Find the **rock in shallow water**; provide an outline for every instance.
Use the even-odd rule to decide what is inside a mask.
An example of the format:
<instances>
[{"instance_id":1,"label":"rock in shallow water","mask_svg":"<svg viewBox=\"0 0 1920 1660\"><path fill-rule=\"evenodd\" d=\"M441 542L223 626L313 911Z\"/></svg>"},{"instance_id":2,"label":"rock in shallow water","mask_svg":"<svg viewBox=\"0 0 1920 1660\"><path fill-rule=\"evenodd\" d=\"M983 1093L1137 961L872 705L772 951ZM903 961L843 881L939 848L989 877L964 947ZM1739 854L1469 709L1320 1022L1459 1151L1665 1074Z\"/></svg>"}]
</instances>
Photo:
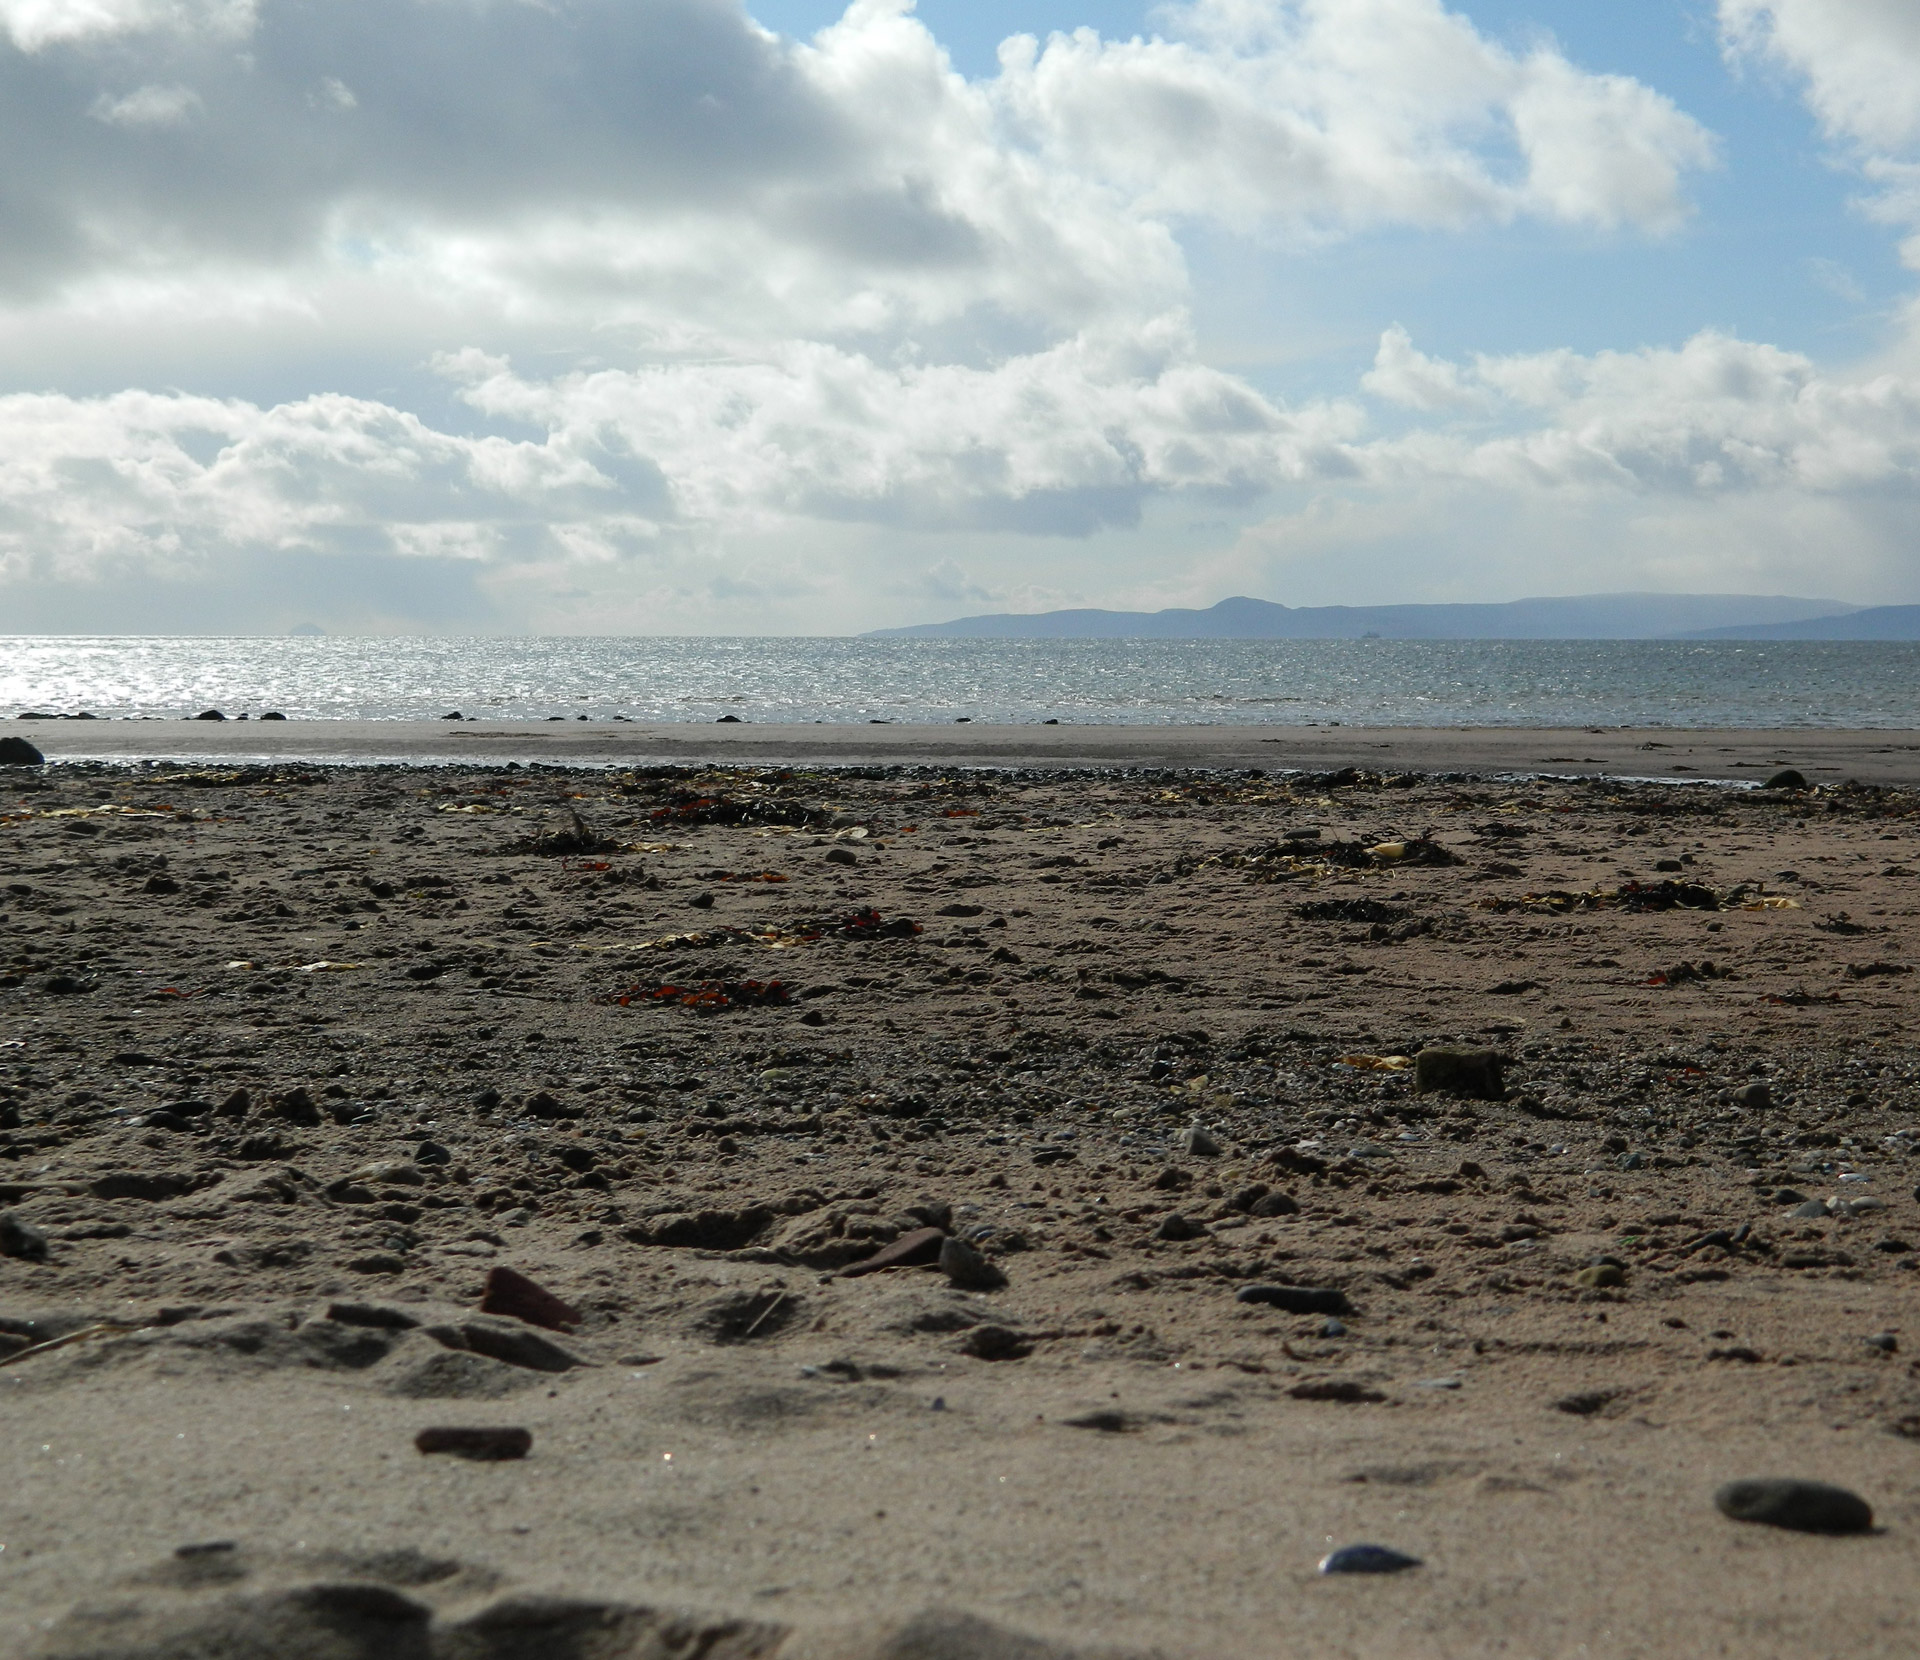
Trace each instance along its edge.
<instances>
[{"instance_id":1,"label":"rock in shallow water","mask_svg":"<svg viewBox=\"0 0 1920 1660\"><path fill-rule=\"evenodd\" d=\"M1713 1495L1717 1509L1732 1519L1815 1533L1852 1533L1868 1531L1873 1527L1873 1513L1867 1502L1846 1489L1823 1483L1787 1478L1769 1478L1734 1481L1723 1486Z\"/></svg>"}]
</instances>

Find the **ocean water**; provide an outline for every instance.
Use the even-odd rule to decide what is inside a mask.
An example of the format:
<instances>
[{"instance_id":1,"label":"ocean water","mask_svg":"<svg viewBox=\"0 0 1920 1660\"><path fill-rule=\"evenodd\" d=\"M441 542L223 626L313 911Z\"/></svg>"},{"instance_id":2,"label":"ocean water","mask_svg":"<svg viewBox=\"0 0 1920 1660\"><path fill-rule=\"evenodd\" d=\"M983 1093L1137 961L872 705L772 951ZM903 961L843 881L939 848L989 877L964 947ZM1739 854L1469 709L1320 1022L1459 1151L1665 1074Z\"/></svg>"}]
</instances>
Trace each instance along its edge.
<instances>
[{"instance_id":1,"label":"ocean water","mask_svg":"<svg viewBox=\"0 0 1920 1660\"><path fill-rule=\"evenodd\" d=\"M1920 728L1920 644L1876 642L1462 641L1041 641L748 638L184 638L0 636L0 718L29 711L179 718L213 706L231 715L277 709L292 718L428 719L457 709L469 717L543 719L554 715L708 723L727 713L753 722L1060 722L1137 724L1578 725Z\"/></svg>"}]
</instances>

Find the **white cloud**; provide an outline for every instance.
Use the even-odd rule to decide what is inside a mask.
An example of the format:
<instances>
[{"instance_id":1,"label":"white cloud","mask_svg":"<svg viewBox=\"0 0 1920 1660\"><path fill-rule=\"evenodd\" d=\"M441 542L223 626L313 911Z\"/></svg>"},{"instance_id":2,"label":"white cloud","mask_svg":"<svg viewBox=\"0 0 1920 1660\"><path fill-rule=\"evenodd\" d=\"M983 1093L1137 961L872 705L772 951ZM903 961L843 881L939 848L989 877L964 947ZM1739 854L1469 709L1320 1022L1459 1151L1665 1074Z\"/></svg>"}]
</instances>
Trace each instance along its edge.
<instances>
[{"instance_id":1,"label":"white cloud","mask_svg":"<svg viewBox=\"0 0 1920 1660\"><path fill-rule=\"evenodd\" d=\"M1897 151L1920 142L1920 9L1907 0L1719 0L1719 18L1730 52L1767 58L1805 78L1808 103L1830 134L1879 152Z\"/></svg>"},{"instance_id":2,"label":"white cloud","mask_svg":"<svg viewBox=\"0 0 1920 1660\"><path fill-rule=\"evenodd\" d=\"M1362 386L1374 395L1404 408L1427 411L1465 405L1479 401L1480 395L1468 385L1457 365L1419 353L1405 329L1396 324L1382 334L1373 367L1362 379Z\"/></svg>"},{"instance_id":3,"label":"white cloud","mask_svg":"<svg viewBox=\"0 0 1920 1660\"><path fill-rule=\"evenodd\" d=\"M134 128L179 126L189 121L203 108L199 95L190 88L176 85L153 85L149 84L118 98L102 93L88 110L94 118L110 125Z\"/></svg>"},{"instance_id":4,"label":"white cloud","mask_svg":"<svg viewBox=\"0 0 1920 1660\"><path fill-rule=\"evenodd\" d=\"M1424 358L1390 333L1381 349L1419 360L1427 377L1505 402L1514 430L1487 438L1436 428L1359 449L1373 475L1471 479L1519 491L1613 492L1711 500L1784 488L1818 496L1888 491L1910 501L1920 490L1920 379L1887 372L1850 376L1823 374L1803 355L1706 331L1679 348L1579 355L1564 351L1479 360L1469 368Z\"/></svg>"},{"instance_id":5,"label":"white cloud","mask_svg":"<svg viewBox=\"0 0 1920 1660\"><path fill-rule=\"evenodd\" d=\"M0 28L23 52L35 52L54 45L165 31L182 34L203 34L221 37L243 36L253 24L257 0L0 0Z\"/></svg>"},{"instance_id":6,"label":"white cloud","mask_svg":"<svg viewBox=\"0 0 1920 1660\"><path fill-rule=\"evenodd\" d=\"M1199 0L1166 10L1175 38L1108 42L1087 28L1040 43L1022 36L1004 45L998 94L1043 152L1079 172L1125 189L1141 212L1332 232L1390 223L1453 228L1529 215L1572 223L1665 229L1685 215L1681 176L1714 161L1711 136L1667 99L1634 81L1582 72L1549 47L1519 57L1479 35L1467 18L1433 0Z\"/></svg>"}]
</instances>

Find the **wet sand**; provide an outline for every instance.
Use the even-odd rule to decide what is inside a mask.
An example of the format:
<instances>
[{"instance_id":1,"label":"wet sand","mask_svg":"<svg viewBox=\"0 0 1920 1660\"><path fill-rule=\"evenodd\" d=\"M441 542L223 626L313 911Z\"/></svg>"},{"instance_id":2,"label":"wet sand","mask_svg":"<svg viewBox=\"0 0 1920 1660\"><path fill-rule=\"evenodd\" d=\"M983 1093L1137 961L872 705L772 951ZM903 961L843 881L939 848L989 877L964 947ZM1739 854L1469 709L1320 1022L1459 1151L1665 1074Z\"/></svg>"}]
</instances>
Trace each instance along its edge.
<instances>
[{"instance_id":1,"label":"wet sand","mask_svg":"<svg viewBox=\"0 0 1920 1660\"><path fill-rule=\"evenodd\" d=\"M1213 767L1328 770L1355 765L1383 771L1521 773L1758 781L1782 767L1797 767L1813 782L1920 783L1920 733L1886 730L1749 730L1191 726L786 725L565 722L236 721L58 721L11 722L7 730L28 738L53 759L225 759L498 764L510 759L568 765L724 764L810 766L896 764L972 767Z\"/></svg>"},{"instance_id":2,"label":"wet sand","mask_svg":"<svg viewBox=\"0 0 1920 1660\"><path fill-rule=\"evenodd\" d=\"M1914 1041L1919 806L1905 734L1288 733L1286 759L1239 760L1248 731L968 733L960 762L913 764L948 732L782 730L864 770L689 766L605 734L374 733L489 757L416 769L311 764L360 751L290 721L275 744L330 743L286 764L234 765L259 725L21 724L55 756L134 735L223 761L0 772L0 1205L17 1225L0 1276L0 1650L49 1656L232 1653L844 1656L1355 1656L1906 1655L1920 1551L1920 1051ZM1711 1502L1722 1481L1774 1474L1841 1483L1874 1505L1878 1531L1839 1539L1731 1522ZM1735 778L1783 762L1858 783L1744 792L1614 780L1438 778L1496 750L1491 770L1695 764ZM433 1424L528 1428L531 1456L500 1464L418 1454L412 1437ZM579 1314L561 1330L477 1310L490 1269L527 1274ZM1393 1577L1319 1577L1317 1559L1356 1541L1394 1546L1423 1564ZM876 1251L969 1243L997 1288L921 1260L863 1273ZM618 732L743 759L764 730ZM1479 1055L1453 1089L1419 1090L1410 1057L1443 1048ZM1344 1312L1286 1312L1305 1288Z\"/></svg>"}]
</instances>

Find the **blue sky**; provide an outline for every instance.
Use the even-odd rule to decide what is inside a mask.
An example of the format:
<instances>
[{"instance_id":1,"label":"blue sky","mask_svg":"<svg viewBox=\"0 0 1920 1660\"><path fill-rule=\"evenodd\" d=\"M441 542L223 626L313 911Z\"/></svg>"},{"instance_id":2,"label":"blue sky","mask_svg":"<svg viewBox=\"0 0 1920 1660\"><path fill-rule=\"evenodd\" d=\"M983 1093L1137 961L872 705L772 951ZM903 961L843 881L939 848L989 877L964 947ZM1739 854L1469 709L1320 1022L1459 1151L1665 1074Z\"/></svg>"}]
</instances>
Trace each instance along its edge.
<instances>
[{"instance_id":1,"label":"blue sky","mask_svg":"<svg viewBox=\"0 0 1920 1660\"><path fill-rule=\"evenodd\" d=\"M988 609L1203 604L1238 591L1294 603L1496 598L1627 589L1794 592L1866 603L1920 600L1910 529L1920 485L1920 9L1906 0L1485 0L1190 0L1166 7L1045 0L496 0L99 0L85 9L0 0L0 631L143 628L831 633Z\"/></svg>"}]
</instances>

